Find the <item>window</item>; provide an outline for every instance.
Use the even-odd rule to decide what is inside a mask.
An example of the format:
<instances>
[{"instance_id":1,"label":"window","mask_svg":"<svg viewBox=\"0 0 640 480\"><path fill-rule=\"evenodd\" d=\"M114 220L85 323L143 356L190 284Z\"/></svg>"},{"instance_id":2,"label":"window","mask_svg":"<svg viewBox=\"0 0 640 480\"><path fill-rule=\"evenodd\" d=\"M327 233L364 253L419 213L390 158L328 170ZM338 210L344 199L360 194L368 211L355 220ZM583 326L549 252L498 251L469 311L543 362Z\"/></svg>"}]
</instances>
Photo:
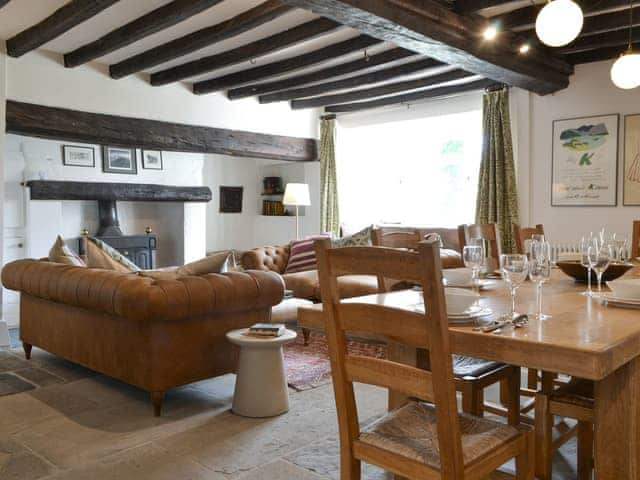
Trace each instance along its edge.
<instances>
[{"instance_id":1,"label":"window","mask_svg":"<svg viewBox=\"0 0 640 480\"><path fill-rule=\"evenodd\" d=\"M474 219L478 176L481 156L482 126L481 110L477 108L458 113L366 125L346 126L341 122L337 137L339 197L341 220L349 230L362 227L368 224L398 224L420 226L454 227L463 223L472 223Z\"/></svg>"}]
</instances>

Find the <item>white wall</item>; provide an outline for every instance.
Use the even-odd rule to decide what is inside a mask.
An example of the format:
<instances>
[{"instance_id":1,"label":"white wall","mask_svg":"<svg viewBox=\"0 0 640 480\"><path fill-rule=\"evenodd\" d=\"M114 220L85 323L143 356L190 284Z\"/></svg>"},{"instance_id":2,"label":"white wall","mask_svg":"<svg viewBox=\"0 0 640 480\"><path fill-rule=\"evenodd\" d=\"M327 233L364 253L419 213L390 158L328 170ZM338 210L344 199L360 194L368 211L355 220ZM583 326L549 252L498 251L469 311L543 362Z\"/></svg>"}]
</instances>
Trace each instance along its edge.
<instances>
[{"instance_id":1,"label":"white wall","mask_svg":"<svg viewBox=\"0 0 640 480\"><path fill-rule=\"evenodd\" d=\"M640 113L640 89L622 90L613 85L609 76L612 60L577 66L569 88L552 95L542 96L515 90L512 97L518 111L514 119L514 131L520 135L514 138L518 148L519 178L523 224L543 223L550 239L554 241L574 241L584 234L604 227L610 232L622 233L630 237L632 220L640 218L640 207L622 206L623 182L623 149L624 115ZM553 120L606 114L620 113L620 123L618 163L618 207L551 207L551 148Z\"/></svg>"}]
</instances>

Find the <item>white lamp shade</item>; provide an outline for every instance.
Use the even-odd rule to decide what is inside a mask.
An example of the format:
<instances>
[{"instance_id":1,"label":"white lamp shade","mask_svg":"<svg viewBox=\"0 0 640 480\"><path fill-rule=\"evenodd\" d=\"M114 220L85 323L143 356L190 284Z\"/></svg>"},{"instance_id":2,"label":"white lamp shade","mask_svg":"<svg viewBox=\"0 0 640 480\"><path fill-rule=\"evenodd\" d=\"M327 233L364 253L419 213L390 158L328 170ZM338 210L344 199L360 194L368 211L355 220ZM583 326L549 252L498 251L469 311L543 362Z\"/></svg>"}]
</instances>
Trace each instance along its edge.
<instances>
[{"instance_id":1,"label":"white lamp shade","mask_svg":"<svg viewBox=\"0 0 640 480\"><path fill-rule=\"evenodd\" d=\"M537 17L535 27L538 38L545 44L552 47L558 47L566 45L573 41L581 32L584 20L581 8L573 0L554 0L545 5L539 13Z\"/></svg>"},{"instance_id":2,"label":"white lamp shade","mask_svg":"<svg viewBox=\"0 0 640 480\"><path fill-rule=\"evenodd\" d=\"M307 206L311 205L310 201L310 197L309 188L307 184L299 183L287 183L283 200L283 205L296 206Z\"/></svg>"},{"instance_id":3,"label":"white lamp shade","mask_svg":"<svg viewBox=\"0 0 640 480\"><path fill-rule=\"evenodd\" d=\"M613 83L618 87L622 89L632 89L640 86L640 53L625 53L616 60L611 69L611 78Z\"/></svg>"}]
</instances>

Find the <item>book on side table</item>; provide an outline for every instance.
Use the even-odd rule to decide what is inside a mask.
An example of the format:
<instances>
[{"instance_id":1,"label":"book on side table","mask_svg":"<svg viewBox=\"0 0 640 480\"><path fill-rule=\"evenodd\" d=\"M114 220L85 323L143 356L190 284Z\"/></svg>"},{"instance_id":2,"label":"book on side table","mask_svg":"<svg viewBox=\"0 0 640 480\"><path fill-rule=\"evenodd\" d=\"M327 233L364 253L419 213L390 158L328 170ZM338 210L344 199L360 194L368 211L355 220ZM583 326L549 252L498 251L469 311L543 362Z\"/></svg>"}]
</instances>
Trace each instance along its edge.
<instances>
[{"instance_id":1,"label":"book on side table","mask_svg":"<svg viewBox=\"0 0 640 480\"><path fill-rule=\"evenodd\" d=\"M258 323L253 325L248 329L246 333L247 335L263 337L277 337L282 336L285 332L286 328L284 324Z\"/></svg>"}]
</instances>

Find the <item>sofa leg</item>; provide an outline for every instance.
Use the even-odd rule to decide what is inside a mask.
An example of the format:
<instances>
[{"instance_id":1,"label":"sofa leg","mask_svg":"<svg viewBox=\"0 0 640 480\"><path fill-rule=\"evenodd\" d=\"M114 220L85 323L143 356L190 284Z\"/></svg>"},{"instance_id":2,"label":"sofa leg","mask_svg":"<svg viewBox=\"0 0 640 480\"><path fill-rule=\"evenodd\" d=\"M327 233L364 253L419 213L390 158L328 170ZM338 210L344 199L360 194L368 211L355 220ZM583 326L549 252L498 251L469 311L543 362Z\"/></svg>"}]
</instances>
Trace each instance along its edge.
<instances>
[{"instance_id":1,"label":"sofa leg","mask_svg":"<svg viewBox=\"0 0 640 480\"><path fill-rule=\"evenodd\" d=\"M28 343L24 342L23 343L23 349L25 353L25 357L27 360L31 359L32 345Z\"/></svg>"},{"instance_id":2,"label":"sofa leg","mask_svg":"<svg viewBox=\"0 0 640 480\"><path fill-rule=\"evenodd\" d=\"M306 346L308 346L310 342L310 338L311 330L307 328L303 328L302 330L304 342L305 347Z\"/></svg>"},{"instance_id":3,"label":"sofa leg","mask_svg":"<svg viewBox=\"0 0 640 480\"><path fill-rule=\"evenodd\" d=\"M164 392L162 391L158 391L154 392L150 393L153 407L154 415L155 417L159 417L161 414L162 405L164 396Z\"/></svg>"}]
</instances>

